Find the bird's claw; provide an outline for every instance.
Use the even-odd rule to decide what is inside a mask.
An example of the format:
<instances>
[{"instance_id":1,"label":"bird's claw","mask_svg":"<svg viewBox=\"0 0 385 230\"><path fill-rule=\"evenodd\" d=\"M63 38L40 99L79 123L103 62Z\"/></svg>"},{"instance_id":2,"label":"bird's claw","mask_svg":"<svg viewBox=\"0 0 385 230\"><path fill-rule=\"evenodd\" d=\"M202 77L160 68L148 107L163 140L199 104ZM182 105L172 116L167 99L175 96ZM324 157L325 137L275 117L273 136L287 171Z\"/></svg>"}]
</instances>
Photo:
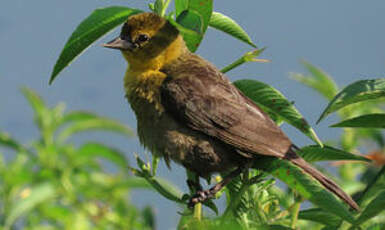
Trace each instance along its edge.
<instances>
[{"instance_id":1,"label":"bird's claw","mask_svg":"<svg viewBox=\"0 0 385 230\"><path fill-rule=\"evenodd\" d=\"M202 203L214 197L215 193L214 195L211 190L199 190L191 197L188 203L188 207L191 208L192 208L198 203Z\"/></svg>"}]
</instances>

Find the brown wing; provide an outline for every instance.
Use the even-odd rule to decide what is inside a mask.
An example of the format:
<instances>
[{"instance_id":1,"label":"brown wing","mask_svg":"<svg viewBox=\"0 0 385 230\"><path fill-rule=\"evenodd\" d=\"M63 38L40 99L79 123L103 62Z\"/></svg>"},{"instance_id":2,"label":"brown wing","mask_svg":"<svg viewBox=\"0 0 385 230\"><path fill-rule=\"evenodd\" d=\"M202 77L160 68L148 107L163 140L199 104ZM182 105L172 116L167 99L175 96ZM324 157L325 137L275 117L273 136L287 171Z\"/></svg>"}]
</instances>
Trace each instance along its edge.
<instances>
[{"instance_id":1,"label":"brown wing","mask_svg":"<svg viewBox=\"0 0 385 230\"><path fill-rule=\"evenodd\" d=\"M166 67L163 71L169 76L162 85L161 92L161 100L166 111L176 119L193 129L200 131L210 136L215 137L243 152L273 156L282 158L291 145L291 141L287 137L273 121L255 104L251 100L247 98L234 86L230 82L222 73L213 66L196 55L190 55L189 57L181 60L173 65Z\"/></svg>"}]
</instances>

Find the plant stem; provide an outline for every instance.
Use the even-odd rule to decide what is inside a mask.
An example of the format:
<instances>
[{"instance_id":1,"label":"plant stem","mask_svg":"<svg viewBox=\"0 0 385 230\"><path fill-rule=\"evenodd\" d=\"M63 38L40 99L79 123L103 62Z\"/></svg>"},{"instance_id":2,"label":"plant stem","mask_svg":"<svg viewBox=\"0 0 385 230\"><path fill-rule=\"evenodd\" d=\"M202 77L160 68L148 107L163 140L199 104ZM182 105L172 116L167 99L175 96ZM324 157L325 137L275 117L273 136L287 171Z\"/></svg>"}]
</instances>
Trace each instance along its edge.
<instances>
[{"instance_id":1,"label":"plant stem","mask_svg":"<svg viewBox=\"0 0 385 230\"><path fill-rule=\"evenodd\" d=\"M238 59L234 62L230 64L222 69L221 70L222 73L225 73L237 67L246 62L244 59L243 55L242 57Z\"/></svg>"},{"instance_id":2,"label":"plant stem","mask_svg":"<svg viewBox=\"0 0 385 230\"><path fill-rule=\"evenodd\" d=\"M297 224L298 216L300 208L301 203L303 199L301 197L297 197L297 198L294 204L293 205L292 209L291 222L291 228L295 228Z\"/></svg>"},{"instance_id":3,"label":"plant stem","mask_svg":"<svg viewBox=\"0 0 385 230\"><path fill-rule=\"evenodd\" d=\"M154 155L152 161L152 176L156 176L156 174L158 166L160 159L159 157Z\"/></svg>"},{"instance_id":4,"label":"plant stem","mask_svg":"<svg viewBox=\"0 0 385 230\"><path fill-rule=\"evenodd\" d=\"M260 55L265 49L266 48L261 48L263 49L257 49L246 53L240 58L235 61L222 69L221 70L222 73L225 73L247 62L269 62L269 60L263 59L256 59L256 57Z\"/></svg>"},{"instance_id":5,"label":"plant stem","mask_svg":"<svg viewBox=\"0 0 385 230\"><path fill-rule=\"evenodd\" d=\"M170 2L170 0L166 0L166 3L165 1L162 9L161 12L161 17L164 17L165 15Z\"/></svg>"},{"instance_id":6,"label":"plant stem","mask_svg":"<svg viewBox=\"0 0 385 230\"><path fill-rule=\"evenodd\" d=\"M194 213L193 215L194 219L198 220L196 221L201 221L202 217L202 204L200 203L198 203L194 205Z\"/></svg>"}]
</instances>

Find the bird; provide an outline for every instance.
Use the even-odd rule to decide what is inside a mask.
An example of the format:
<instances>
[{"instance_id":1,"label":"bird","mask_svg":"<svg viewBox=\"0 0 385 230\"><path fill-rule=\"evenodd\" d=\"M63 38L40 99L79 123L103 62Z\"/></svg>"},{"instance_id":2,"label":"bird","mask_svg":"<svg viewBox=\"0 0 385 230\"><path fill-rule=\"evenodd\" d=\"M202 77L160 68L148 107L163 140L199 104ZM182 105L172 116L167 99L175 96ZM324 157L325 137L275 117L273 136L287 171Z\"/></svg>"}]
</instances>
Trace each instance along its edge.
<instances>
[{"instance_id":1,"label":"bird","mask_svg":"<svg viewBox=\"0 0 385 230\"><path fill-rule=\"evenodd\" d=\"M179 30L170 22L164 18L152 12L146 12L130 16L123 25L119 36L102 46L109 48L120 50L128 65L124 78L124 87L127 99L136 116L137 122L137 130L140 143L154 155L163 158L168 165L171 160L183 166L200 177L206 178L215 173L232 172L220 182L208 190L199 189L195 195L190 198L189 205L192 206L199 202L203 202L211 198L245 168L264 157L273 157L290 161L318 181L327 189L333 193L355 210L359 209L355 201L336 184L308 163L296 153L298 149L287 136L263 110L233 85L227 76L207 60L189 51Z\"/></svg>"}]
</instances>

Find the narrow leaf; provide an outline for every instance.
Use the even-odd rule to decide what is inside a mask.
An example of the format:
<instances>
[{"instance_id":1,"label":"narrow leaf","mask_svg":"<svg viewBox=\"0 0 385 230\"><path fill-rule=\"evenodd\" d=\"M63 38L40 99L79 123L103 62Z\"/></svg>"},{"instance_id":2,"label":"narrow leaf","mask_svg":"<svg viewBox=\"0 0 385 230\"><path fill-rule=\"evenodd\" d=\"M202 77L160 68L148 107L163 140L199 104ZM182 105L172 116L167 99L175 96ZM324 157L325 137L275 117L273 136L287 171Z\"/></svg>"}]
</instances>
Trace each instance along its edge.
<instances>
[{"instance_id":1,"label":"narrow leaf","mask_svg":"<svg viewBox=\"0 0 385 230\"><path fill-rule=\"evenodd\" d=\"M325 225L334 226L338 226L341 222L341 218L338 218L340 217L334 215L328 211L323 210L318 208L312 208L314 209L309 209L300 211L298 217L300 219L312 221L320 223Z\"/></svg>"},{"instance_id":2,"label":"narrow leaf","mask_svg":"<svg viewBox=\"0 0 385 230\"><path fill-rule=\"evenodd\" d=\"M348 160L355 160L362 161L371 162L371 160L365 157L351 153L338 149L328 146L321 147L317 145L309 145L311 146L306 146L301 148L297 153L307 161L309 162L326 161Z\"/></svg>"},{"instance_id":3,"label":"narrow leaf","mask_svg":"<svg viewBox=\"0 0 385 230\"><path fill-rule=\"evenodd\" d=\"M158 14L158 15L162 15L163 3L164 3L163 0L156 0L154 4L154 12Z\"/></svg>"},{"instance_id":4,"label":"narrow leaf","mask_svg":"<svg viewBox=\"0 0 385 230\"><path fill-rule=\"evenodd\" d=\"M385 228L385 224L376 223L368 227L367 228L366 230L384 230Z\"/></svg>"},{"instance_id":5,"label":"narrow leaf","mask_svg":"<svg viewBox=\"0 0 385 230\"><path fill-rule=\"evenodd\" d=\"M30 188L26 188L23 192L20 198L14 201L11 205L10 210L8 215L5 219L5 229L10 229L12 225L16 220L17 218L33 209L37 205L54 197L56 193L53 184L44 183Z\"/></svg>"},{"instance_id":6,"label":"narrow leaf","mask_svg":"<svg viewBox=\"0 0 385 230\"><path fill-rule=\"evenodd\" d=\"M180 203L185 203L182 199L182 192L174 185L168 181L161 178L155 177L146 177L147 182L160 194L164 197L172 201Z\"/></svg>"},{"instance_id":7,"label":"narrow leaf","mask_svg":"<svg viewBox=\"0 0 385 230\"><path fill-rule=\"evenodd\" d=\"M275 224L273 225L257 225L255 229L262 230L293 230L292 228L282 225ZM234 228L229 228L232 229Z\"/></svg>"},{"instance_id":8,"label":"narrow leaf","mask_svg":"<svg viewBox=\"0 0 385 230\"><path fill-rule=\"evenodd\" d=\"M339 226L326 226L321 229L322 230L338 230L339 228Z\"/></svg>"},{"instance_id":9,"label":"narrow leaf","mask_svg":"<svg viewBox=\"0 0 385 230\"><path fill-rule=\"evenodd\" d=\"M41 97L35 92L32 90L25 87L21 89L24 96L28 101L32 108L35 116L36 122L39 128L42 129L44 125L48 122L47 115L49 111Z\"/></svg>"},{"instance_id":10,"label":"narrow leaf","mask_svg":"<svg viewBox=\"0 0 385 230\"><path fill-rule=\"evenodd\" d=\"M362 212L360 216L358 218L356 222L358 225L365 222L366 221L384 211L385 211L384 206L385 208L385 190L383 190L380 194L371 201Z\"/></svg>"},{"instance_id":11,"label":"narrow leaf","mask_svg":"<svg viewBox=\"0 0 385 230\"><path fill-rule=\"evenodd\" d=\"M358 200L358 202L361 207L365 207L367 203L372 200L372 198L376 196L381 192L382 192L385 187L385 167L384 165L381 169L373 179L368 185L365 189L362 194Z\"/></svg>"},{"instance_id":12,"label":"narrow leaf","mask_svg":"<svg viewBox=\"0 0 385 230\"><path fill-rule=\"evenodd\" d=\"M317 122L318 123L324 118L328 115L344 107L358 102L381 98L381 97L385 97L385 77L380 79L366 80L361 80L353 83L347 86L334 97L323 112Z\"/></svg>"},{"instance_id":13,"label":"narrow leaf","mask_svg":"<svg viewBox=\"0 0 385 230\"><path fill-rule=\"evenodd\" d=\"M153 188L145 179L140 177L131 176L124 180L124 182L120 185L131 189L153 189Z\"/></svg>"},{"instance_id":14,"label":"narrow leaf","mask_svg":"<svg viewBox=\"0 0 385 230\"><path fill-rule=\"evenodd\" d=\"M345 205L338 200L336 196L327 190L316 180L306 173L300 168L294 165L286 160L269 157L263 157L259 160L255 161L255 167L263 170L271 174L279 179L285 183L291 188L298 192L299 194L324 210L329 212L351 223L355 222L354 221L352 216Z\"/></svg>"},{"instance_id":15,"label":"narrow leaf","mask_svg":"<svg viewBox=\"0 0 385 230\"><path fill-rule=\"evenodd\" d=\"M72 135L81 132L97 130L105 131L109 131L131 137L134 135L132 130L128 127L116 121L110 119L104 118L99 118L95 119L75 122L70 125L62 130L59 134L58 137L58 141L63 142Z\"/></svg>"},{"instance_id":16,"label":"narrow leaf","mask_svg":"<svg viewBox=\"0 0 385 230\"><path fill-rule=\"evenodd\" d=\"M7 133L0 132L0 146L4 146L14 150L17 151L22 151L26 149L19 143L15 140L10 137Z\"/></svg>"},{"instance_id":17,"label":"narrow leaf","mask_svg":"<svg viewBox=\"0 0 385 230\"><path fill-rule=\"evenodd\" d=\"M57 60L52 73L50 79L49 83L51 84L58 74L74 60L85 50L92 44L113 29L127 20L127 17L141 12L140 10L123 7L114 6L110 7L102 8L96 10L92 12L92 14L85 19L81 23L75 30L72 34L62 50L58 60Z\"/></svg>"},{"instance_id":18,"label":"narrow leaf","mask_svg":"<svg viewBox=\"0 0 385 230\"><path fill-rule=\"evenodd\" d=\"M61 122L62 124L70 122L74 122L81 121L89 120L93 119L100 118L99 116L93 113L86 111L73 111L64 115Z\"/></svg>"},{"instance_id":19,"label":"narrow leaf","mask_svg":"<svg viewBox=\"0 0 385 230\"><path fill-rule=\"evenodd\" d=\"M247 96L251 99L264 110L268 112L273 113L280 117L289 124L295 127L309 137L318 144L322 147L322 142L318 138L314 131L308 123L294 106L293 103L288 101L279 91L272 87L266 84L256 80L246 79L242 80L234 81L234 85L239 89Z\"/></svg>"},{"instance_id":20,"label":"narrow leaf","mask_svg":"<svg viewBox=\"0 0 385 230\"><path fill-rule=\"evenodd\" d=\"M310 73L312 75L308 76L305 76L301 74L297 74L295 73L291 74L291 77L296 80L309 87L315 90L325 97L326 99L330 100L337 94L338 88L338 87L334 81L329 75L319 68L305 61L302 61L302 63L305 67Z\"/></svg>"},{"instance_id":21,"label":"narrow leaf","mask_svg":"<svg viewBox=\"0 0 385 230\"><path fill-rule=\"evenodd\" d=\"M153 208L151 206L147 206L143 209L142 214L143 218L146 225L147 227L148 225L149 229L156 229L155 213Z\"/></svg>"},{"instance_id":22,"label":"narrow leaf","mask_svg":"<svg viewBox=\"0 0 385 230\"><path fill-rule=\"evenodd\" d=\"M367 114L369 115L364 115L345 120L335 124L331 125L331 127L349 127L368 128L385 128L385 114Z\"/></svg>"},{"instance_id":23,"label":"narrow leaf","mask_svg":"<svg viewBox=\"0 0 385 230\"><path fill-rule=\"evenodd\" d=\"M213 12L210 19L209 26L216 29L226 33L250 45L255 48L256 48L256 46L252 41L248 34L244 31L242 27L229 17L221 13L217 12Z\"/></svg>"},{"instance_id":24,"label":"narrow leaf","mask_svg":"<svg viewBox=\"0 0 385 230\"><path fill-rule=\"evenodd\" d=\"M25 87L21 89L24 96L28 101L32 107L35 113L40 114L46 109L46 106L44 102L40 96L34 91Z\"/></svg>"},{"instance_id":25,"label":"narrow leaf","mask_svg":"<svg viewBox=\"0 0 385 230\"><path fill-rule=\"evenodd\" d=\"M105 159L109 160L119 166L123 169L128 169L128 163L123 153L118 150L112 148L99 143L87 143L83 145L82 145L78 151L78 158L82 158L81 159L86 161L91 158L97 157L101 157Z\"/></svg>"}]
</instances>

